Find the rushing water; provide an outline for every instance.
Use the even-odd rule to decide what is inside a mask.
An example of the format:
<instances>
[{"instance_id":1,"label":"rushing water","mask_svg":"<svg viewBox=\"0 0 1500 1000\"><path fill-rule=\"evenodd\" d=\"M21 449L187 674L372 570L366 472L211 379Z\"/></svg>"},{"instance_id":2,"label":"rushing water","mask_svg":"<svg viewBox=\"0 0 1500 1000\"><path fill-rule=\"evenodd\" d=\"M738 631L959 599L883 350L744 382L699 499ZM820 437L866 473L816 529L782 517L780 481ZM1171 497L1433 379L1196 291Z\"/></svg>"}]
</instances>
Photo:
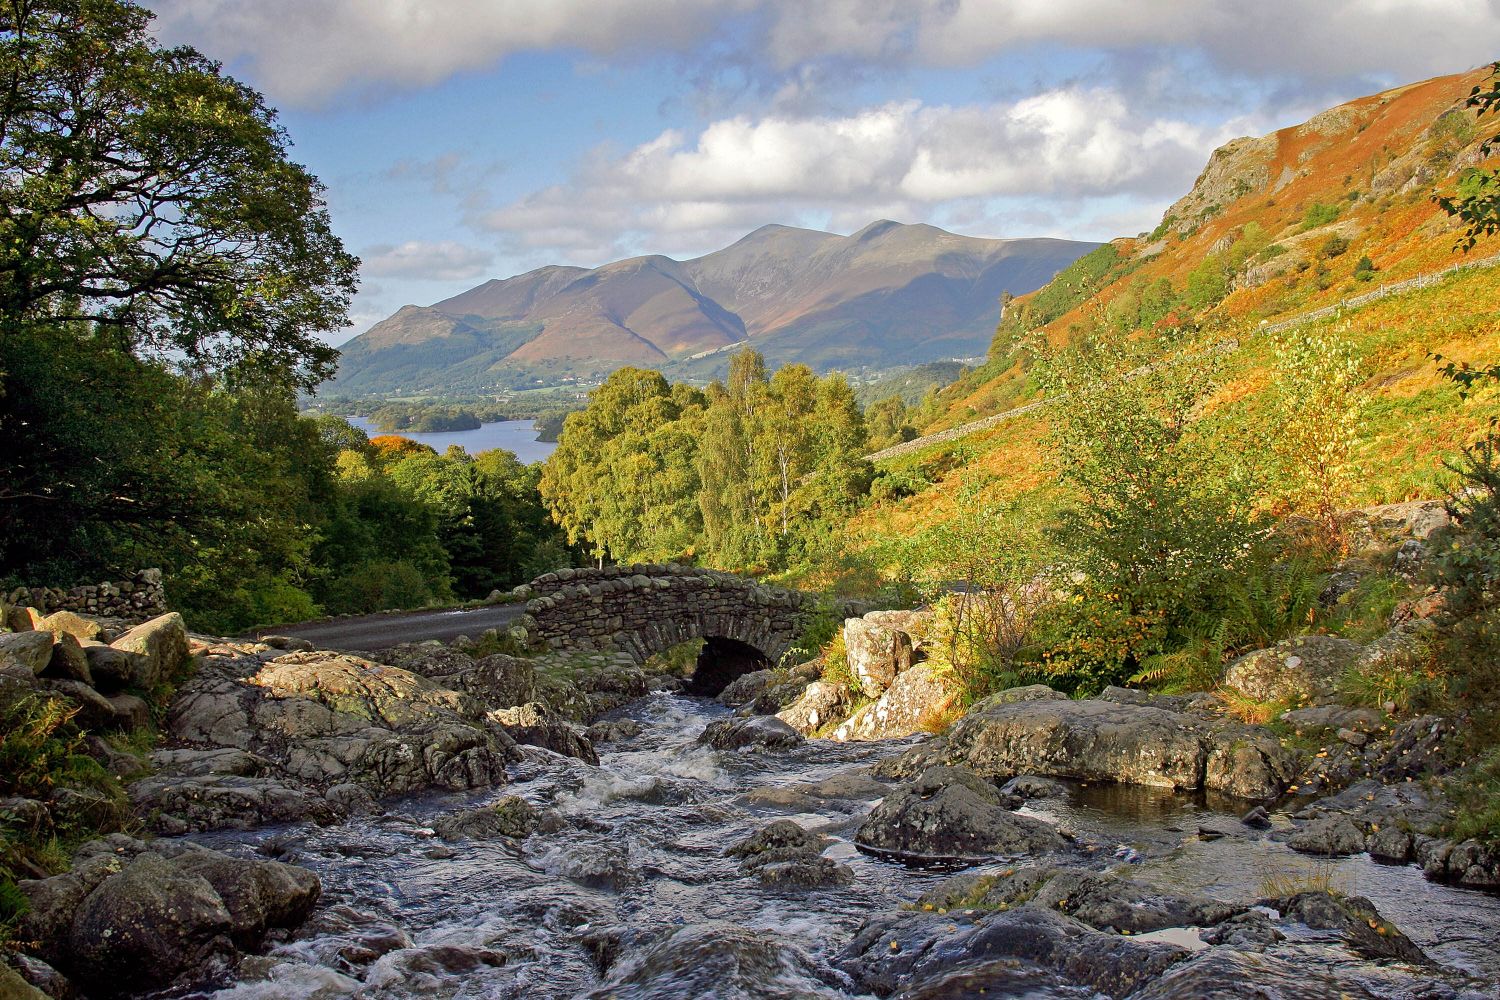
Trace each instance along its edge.
<instances>
[{"instance_id":1,"label":"rushing water","mask_svg":"<svg viewBox=\"0 0 1500 1000\"><path fill-rule=\"evenodd\" d=\"M779 983L785 996L860 996L828 963L868 915L909 904L948 872L912 868L862 854L850 842L876 794L864 769L920 739L858 745L813 741L788 751L717 752L695 744L700 731L728 711L706 699L656 693L613 715L642 723L640 736L600 746L600 767L530 748L506 789L405 800L384 815L328 828L302 826L201 836L208 845L242 855L270 855L311 867L323 880L326 910L301 937L250 961L244 980L211 996L239 1000L291 997L569 998L600 988L599 956L619 952L626 962L652 937L671 927L715 921L771 932L807 957L820 976ZM1256 898L1268 873L1293 871L1314 864L1269 841L1199 841L1197 824L1223 815L1234 804L1136 789L1077 788L1069 800L1027 806L1027 811L1110 845L1094 865L1128 867L1131 877L1178 891L1211 891L1222 898ZM1362 858L1336 863L1330 875L1341 889L1366 895L1436 958L1474 973L1500 978L1493 929L1500 925L1500 898L1427 883L1415 868L1384 869ZM836 838L825 853L854 869L854 885L809 890L767 887L722 852L771 820L785 817ZM567 828L524 841L441 841L431 827L441 813L490 801L514 793L564 814ZM624 992L619 996L694 997L718 995L710 987L656 988L647 994ZM1027 989L1012 996L1078 996L1078 990ZM1174 933L1190 944L1197 936L1190 928Z\"/></svg>"},{"instance_id":2,"label":"rushing water","mask_svg":"<svg viewBox=\"0 0 1500 1000\"><path fill-rule=\"evenodd\" d=\"M539 441L531 420L509 420L482 424L480 428L465 431L419 432L399 431L394 433L432 447L440 453L456 443L471 455L496 448L512 451L523 464L544 461L556 449L556 443ZM351 424L373 436L384 433L366 418L352 416L347 418Z\"/></svg>"}]
</instances>

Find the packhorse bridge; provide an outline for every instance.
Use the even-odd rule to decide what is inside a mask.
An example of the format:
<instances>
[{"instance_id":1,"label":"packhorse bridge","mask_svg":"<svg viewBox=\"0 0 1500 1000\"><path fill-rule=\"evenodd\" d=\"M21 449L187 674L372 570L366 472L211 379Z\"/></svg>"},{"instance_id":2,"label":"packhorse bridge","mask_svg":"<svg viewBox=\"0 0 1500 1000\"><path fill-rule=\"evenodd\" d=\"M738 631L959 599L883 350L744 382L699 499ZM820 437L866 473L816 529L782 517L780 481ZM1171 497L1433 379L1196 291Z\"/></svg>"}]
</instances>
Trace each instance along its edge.
<instances>
[{"instance_id":1,"label":"packhorse bridge","mask_svg":"<svg viewBox=\"0 0 1500 1000\"><path fill-rule=\"evenodd\" d=\"M793 648L819 599L814 595L766 585L728 573L673 564L636 565L562 570L539 577L528 586L525 625L531 637L551 649L624 653L641 665L651 656L690 640L705 641L691 685L695 693L713 694L742 673L778 664Z\"/></svg>"}]
</instances>

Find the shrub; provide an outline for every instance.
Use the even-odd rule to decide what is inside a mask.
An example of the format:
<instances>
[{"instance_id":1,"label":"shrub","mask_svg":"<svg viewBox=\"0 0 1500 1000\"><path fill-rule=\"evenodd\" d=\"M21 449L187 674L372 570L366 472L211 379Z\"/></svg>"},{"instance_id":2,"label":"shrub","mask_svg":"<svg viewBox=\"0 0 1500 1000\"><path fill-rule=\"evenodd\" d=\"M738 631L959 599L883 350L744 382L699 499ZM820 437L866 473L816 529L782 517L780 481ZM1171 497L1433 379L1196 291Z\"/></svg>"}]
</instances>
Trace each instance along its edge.
<instances>
[{"instance_id":1,"label":"shrub","mask_svg":"<svg viewBox=\"0 0 1500 1000\"><path fill-rule=\"evenodd\" d=\"M367 560L355 566L328 586L328 606L330 611L368 613L389 609L419 607L431 600L434 596L426 579L418 568L408 561Z\"/></svg>"},{"instance_id":2,"label":"shrub","mask_svg":"<svg viewBox=\"0 0 1500 1000\"><path fill-rule=\"evenodd\" d=\"M1299 231L1304 232L1331 223L1337 219L1342 209L1337 204L1316 202L1307 210L1299 227Z\"/></svg>"},{"instance_id":3,"label":"shrub","mask_svg":"<svg viewBox=\"0 0 1500 1000\"><path fill-rule=\"evenodd\" d=\"M1361 257L1356 263L1354 274L1355 279L1362 282L1368 282L1374 279L1376 269L1370 257L1366 255Z\"/></svg>"},{"instance_id":4,"label":"shrub","mask_svg":"<svg viewBox=\"0 0 1500 1000\"><path fill-rule=\"evenodd\" d=\"M1319 246L1318 257L1325 259L1331 259L1342 255L1348 251L1350 244L1348 239L1338 234L1332 234Z\"/></svg>"}]
</instances>

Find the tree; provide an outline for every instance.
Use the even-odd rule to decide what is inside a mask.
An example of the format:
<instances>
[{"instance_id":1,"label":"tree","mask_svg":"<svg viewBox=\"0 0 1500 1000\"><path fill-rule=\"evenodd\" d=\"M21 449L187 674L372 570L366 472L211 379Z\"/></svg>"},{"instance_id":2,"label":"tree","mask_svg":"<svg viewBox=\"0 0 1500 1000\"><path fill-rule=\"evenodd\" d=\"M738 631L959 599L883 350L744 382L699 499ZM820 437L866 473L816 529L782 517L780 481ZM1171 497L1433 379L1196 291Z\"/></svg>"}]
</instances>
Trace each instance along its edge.
<instances>
[{"instance_id":1,"label":"tree","mask_svg":"<svg viewBox=\"0 0 1500 1000\"><path fill-rule=\"evenodd\" d=\"M189 48L163 48L146 33L152 14L128 0L4 0L0 10L0 238L0 313L7 328L41 322L137 355L171 358L196 371L222 371L249 360L309 388L330 374L337 353L316 335L344 327L358 263L332 233L319 181L288 158L287 137L258 93L221 74L219 65Z\"/></svg>"},{"instance_id":2,"label":"tree","mask_svg":"<svg viewBox=\"0 0 1500 1000\"><path fill-rule=\"evenodd\" d=\"M1500 170L1475 168L1462 173L1454 197L1437 196L1435 200L1450 215L1462 223L1465 229L1457 245L1466 252L1473 248L1481 237L1500 233ZM1500 111L1500 60L1491 66L1492 74L1487 87L1481 83L1473 88L1466 102L1466 106L1477 109L1479 118ZM1500 148L1500 132L1487 138L1480 146L1481 155L1488 156Z\"/></svg>"},{"instance_id":3,"label":"tree","mask_svg":"<svg viewBox=\"0 0 1500 1000\"><path fill-rule=\"evenodd\" d=\"M1363 365L1348 345L1334 336L1295 331L1280 336L1275 343L1272 418L1275 433L1273 449L1278 460L1283 506L1304 512L1313 519L1321 543L1330 550L1341 550L1345 544L1341 512L1346 506L1355 473L1354 455L1359 435L1361 415L1365 405Z\"/></svg>"},{"instance_id":4,"label":"tree","mask_svg":"<svg viewBox=\"0 0 1500 1000\"><path fill-rule=\"evenodd\" d=\"M1220 383L1221 356L1214 349L1161 343L1149 354L1143 345L1094 338L1074 349L1039 352L1035 369L1048 396L1058 400L1048 445L1062 479L1076 491L1077 505L1063 513L1056 538L1065 563L1077 580L1072 620L1059 623L1057 670L1085 688L1121 682L1187 624L1216 588L1212 584L1242 561L1254 530L1250 519L1251 481L1235 464L1243 449L1224 439L1220 424L1200 412Z\"/></svg>"}]
</instances>

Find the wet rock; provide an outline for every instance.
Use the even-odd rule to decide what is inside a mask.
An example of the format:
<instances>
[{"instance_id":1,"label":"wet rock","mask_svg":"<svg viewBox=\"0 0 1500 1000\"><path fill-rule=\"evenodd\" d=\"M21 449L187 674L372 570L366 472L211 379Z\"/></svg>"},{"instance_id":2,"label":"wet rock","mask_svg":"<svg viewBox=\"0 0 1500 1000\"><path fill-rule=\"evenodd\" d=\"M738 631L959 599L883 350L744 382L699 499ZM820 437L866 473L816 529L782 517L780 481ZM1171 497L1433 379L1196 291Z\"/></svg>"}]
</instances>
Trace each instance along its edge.
<instances>
[{"instance_id":1,"label":"wet rock","mask_svg":"<svg viewBox=\"0 0 1500 1000\"><path fill-rule=\"evenodd\" d=\"M894 739L925 731L929 725L941 718L954 701L955 694L936 671L926 664L918 664L897 675L888 689L873 703L862 708L834 731L833 738L840 741Z\"/></svg>"},{"instance_id":2,"label":"wet rock","mask_svg":"<svg viewBox=\"0 0 1500 1000\"><path fill-rule=\"evenodd\" d=\"M1003 796L1016 796L1023 799L1046 799L1067 797L1068 791L1067 786L1056 780L1035 775L1020 775L1003 784L1000 791Z\"/></svg>"},{"instance_id":3,"label":"wet rock","mask_svg":"<svg viewBox=\"0 0 1500 1000\"><path fill-rule=\"evenodd\" d=\"M273 861L248 862L205 849L186 852L173 860L177 871L202 877L220 897L231 918L230 935L240 949L258 948L270 928L293 928L303 923L320 896L321 886L316 875L304 868Z\"/></svg>"},{"instance_id":4,"label":"wet rock","mask_svg":"<svg viewBox=\"0 0 1500 1000\"><path fill-rule=\"evenodd\" d=\"M1308 967L1306 962L1288 960L1247 950L1212 949L1166 970L1161 977L1132 995L1132 1000L1265 1000L1268 995L1294 997L1298 1000L1375 1000L1377 995L1363 988L1357 981L1342 980L1322 970Z\"/></svg>"},{"instance_id":5,"label":"wet rock","mask_svg":"<svg viewBox=\"0 0 1500 1000\"><path fill-rule=\"evenodd\" d=\"M992 874L965 874L949 879L925 893L918 902L926 908L948 910L1007 910L1029 903L1048 910L1067 914L1098 930L1139 934L1171 927L1215 925L1243 911L1245 907L1229 905L1203 896L1179 896L1114 874L1053 867L1028 866Z\"/></svg>"},{"instance_id":6,"label":"wet rock","mask_svg":"<svg viewBox=\"0 0 1500 1000\"><path fill-rule=\"evenodd\" d=\"M812 680L803 690L797 700L777 713L777 717L805 736L810 736L816 731L834 721L843 717L852 703L850 694L843 685L821 680Z\"/></svg>"},{"instance_id":7,"label":"wet rock","mask_svg":"<svg viewBox=\"0 0 1500 1000\"><path fill-rule=\"evenodd\" d=\"M744 674L735 679L719 693L716 699L719 703L732 708L754 701L781 679L782 672L772 669L764 669Z\"/></svg>"},{"instance_id":8,"label":"wet rock","mask_svg":"<svg viewBox=\"0 0 1500 1000\"><path fill-rule=\"evenodd\" d=\"M965 858L1042 853L1064 849L1068 842L1045 822L1013 813L995 787L966 768L939 766L924 771L917 780L890 793L870 815L855 836L860 846L903 855Z\"/></svg>"},{"instance_id":9,"label":"wet rock","mask_svg":"<svg viewBox=\"0 0 1500 1000\"><path fill-rule=\"evenodd\" d=\"M966 715L944 736L880 765L879 774L907 777L932 764L964 764L982 776L1005 780L1020 774L1195 790L1201 788L1249 799L1269 799L1282 792L1296 772L1296 758L1265 728L1204 719L1159 708L1093 700L1077 701L1041 698L995 704Z\"/></svg>"},{"instance_id":10,"label":"wet rock","mask_svg":"<svg viewBox=\"0 0 1500 1000\"><path fill-rule=\"evenodd\" d=\"M1241 817L1241 822L1247 826L1256 829L1267 829L1272 825L1269 813L1263 806L1255 806Z\"/></svg>"},{"instance_id":11,"label":"wet rock","mask_svg":"<svg viewBox=\"0 0 1500 1000\"><path fill-rule=\"evenodd\" d=\"M597 722L590 726L586 734L591 743L597 745L602 743L619 742L635 738L643 731L640 723L630 719L620 719Z\"/></svg>"},{"instance_id":12,"label":"wet rock","mask_svg":"<svg viewBox=\"0 0 1500 1000\"><path fill-rule=\"evenodd\" d=\"M489 718L503 727L517 743L541 747L562 755L575 758L594 765L599 763L598 755L588 738L574 729L568 721L540 702L534 702L521 706L495 710L489 713Z\"/></svg>"},{"instance_id":13,"label":"wet rock","mask_svg":"<svg viewBox=\"0 0 1500 1000\"><path fill-rule=\"evenodd\" d=\"M189 656L187 633L182 617L174 611L134 627L109 644L117 649L140 654L145 657L144 662L132 661L140 666L141 673L129 679L127 683L143 689L151 689L160 682L177 675L187 663Z\"/></svg>"},{"instance_id":14,"label":"wet rock","mask_svg":"<svg viewBox=\"0 0 1500 1000\"><path fill-rule=\"evenodd\" d=\"M82 1000L82 994L65 975L47 963L28 955L10 954L5 960L14 964L14 973L4 963L0 961L0 997L12 1000ZM13 978L6 980L6 973L10 973ZM31 987L33 992L27 992L24 987Z\"/></svg>"},{"instance_id":15,"label":"wet rock","mask_svg":"<svg viewBox=\"0 0 1500 1000\"><path fill-rule=\"evenodd\" d=\"M642 669L630 663L611 662L583 672L576 682L585 699L589 718L618 709L650 693L647 675Z\"/></svg>"},{"instance_id":16,"label":"wet rock","mask_svg":"<svg viewBox=\"0 0 1500 1000\"><path fill-rule=\"evenodd\" d=\"M1383 918L1367 898L1356 896L1337 896L1325 891L1314 891L1266 901L1265 905L1274 907L1287 919L1295 920L1313 929L1339 931L1350 948L1365 957L1378 960L1393 959L1418 964L1431 964L1426 955L1404 934Z\"/></svg>"},{"instance_id":17,"label":"wet rock","mask_svg":"<svg viewBox=\"0 0 1500 1000\"><path fill-rule=\"evenodd\" d=\"M461 811L443 816L433 825L438 835L448 840L467 839L487 840L502 837L523 840L545 825L556 829L564 823L556 813L544 814L519 796L508 795L485 807Z\"/></svg>"},{"instance_id":18,"label":"wet rock","mask_svg":"<svg viewBox=\"0 0 1500 1000\"><path fill-rule=\"evenodd\" d=\"M810 997L835 995L824 975L810 958L771 932L750 930L725 923L712 922L687 925L669 932L649 944L623 953L614 963L604 984L586 996L592 1000L614 1000L628 997L670 1000L711 997L721 1000L806 1000Z\"/></svg>"},{"instance_id":19,"label":"wet rock","mask_svg":"<svg viewBox=\"0 0 1500 1000\"><path fill-rule=\"evenodd\" d=\"M735 750L751 748L776 749L787 749L803 743L803 736L786 723L774 716L753 716L719 720L709 724L698 738L698 743L719 750Z\"/></svg>"},{"instance_id":20,"label":"wet rock","mask_svg":"<svg viewBox=\"0 0 1500 1000\"><path fill-rule=\"evenodd\" d=\"M1361 656L1363 649L1359 644L1335 636L1309 635L1285 640L1272 647L1247 654L1230 664L1225 676L1225 683L1251 698L1261 701L1310 702L1332 696L1341 677Z\"/></svg>"},{"instance_id":21,"label":"wet rock","mask_svg":"<svg viewBox=\"0 0 1500 1000\"><path fill-rule=\"evenodd\" d=\"M18 972L12 969L4 962L0 962L0 998L7 1000L48 1000L48 994L44 993L29 982Z\"/></svg>"},{"instance_id":22,"label":"wet rock","mask_svg":"<svg viewBox=\"0 0 1500 1000\"><path fill-rule=\"evenodd\" d=\"M446 977L472 972L484 968L498 968L507 964L508 958L504 953L489 948L457 944L435 944L407 950L399 955L391 965L406 976L423 975L440 975Z\"/></svg>"},{"instance_id":23,"label":"wet rock","mask_svg":"<svg viewBox=\"0 0 1500 1000\"><path fill-rule=\"evenodd\" d=\"M1285 936L1273 923L1267 914L1259 910L1249 910L1227 919L1201 933L1202 940L1210 944L1221 945L1241 951L1262 952L1284 940Z\"/></svg>"},{"instance_id":24,"label":"wet rock","mask_svg":"<svg viewBox=\"0 0 1500 1000\"><path fill-rule=\"evenodd\" d=\"M1010 910L980 915L971 923L955 924L949 916L917 911L881 915L867 921L835 961L865 989L883 995L939 979L983 961L1007 960L1050 972L1065 983L1079 985L1112 997L1131 996L1188 955L1182 948L1096 931L1078 920L1033 904Z\"/></svg>"}]
</instances>

